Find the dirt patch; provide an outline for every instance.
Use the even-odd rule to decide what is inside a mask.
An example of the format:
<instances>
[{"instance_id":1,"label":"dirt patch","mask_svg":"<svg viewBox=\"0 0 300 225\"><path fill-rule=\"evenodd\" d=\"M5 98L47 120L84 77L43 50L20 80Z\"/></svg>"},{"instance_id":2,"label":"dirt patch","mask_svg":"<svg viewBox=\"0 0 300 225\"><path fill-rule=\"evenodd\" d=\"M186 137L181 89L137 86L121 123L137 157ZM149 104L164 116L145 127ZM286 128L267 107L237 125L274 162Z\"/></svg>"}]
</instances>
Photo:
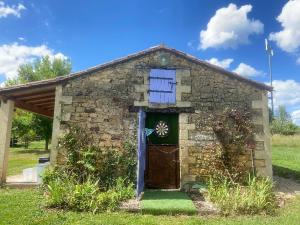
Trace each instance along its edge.
<instances>
[{"instance_id":1,"label":"dirt patch","mask_svg":"<svg viewBox=\"0 0 300 225\"><path fill-rule=\"evenodd\" d=\"M122 202L120 208L122 210L129 212L138 212L140 209L140 201L137 199L130 199L125 202Z\"/></svg>"},{"instance_id":2,"label":"dirt patch","mask_svg":"<svg viewBox=\"0 0 300 225\"><path fill-rule=\"evenodd\" d=\"M281 177L277 176L274 176L273 178L275 185L275 192L278 202L279 207L283 207L289 199L293 198L297 195L300 195L300 183L295 181L296 180Z\"/></svg>"},{"instance_id":3,"label":"dirt patch","mask_svg":"<svg viewBox=\"0 0 300 225\"><path fill-rule=\"evenodd\" d=\"M198 192L192 192L188 193L189 196L192 200L198 211L198 214L201 215L214 215L219 213L219 212L211 202L206 201L202 194Z\"/></svg>"}]
</instances>

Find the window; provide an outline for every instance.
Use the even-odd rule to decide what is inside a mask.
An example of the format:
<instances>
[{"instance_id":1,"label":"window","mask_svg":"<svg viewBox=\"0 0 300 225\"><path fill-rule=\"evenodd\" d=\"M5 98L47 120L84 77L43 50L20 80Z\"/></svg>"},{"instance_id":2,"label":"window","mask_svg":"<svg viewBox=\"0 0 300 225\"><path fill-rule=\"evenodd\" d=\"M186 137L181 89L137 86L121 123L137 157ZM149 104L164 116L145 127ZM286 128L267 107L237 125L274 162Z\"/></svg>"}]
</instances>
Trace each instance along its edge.
<instances>
[{"instance_id":1,"label":"window","mask_svg":"<svg viewBox=\"0 0 300 225\"><path fill-rule=\"evenodd\" d=\"M177 103L176 102L176 70L156 69L151 69L149 77L149 102L152 103L173 104Z\"/></svg>"}]
</instances>

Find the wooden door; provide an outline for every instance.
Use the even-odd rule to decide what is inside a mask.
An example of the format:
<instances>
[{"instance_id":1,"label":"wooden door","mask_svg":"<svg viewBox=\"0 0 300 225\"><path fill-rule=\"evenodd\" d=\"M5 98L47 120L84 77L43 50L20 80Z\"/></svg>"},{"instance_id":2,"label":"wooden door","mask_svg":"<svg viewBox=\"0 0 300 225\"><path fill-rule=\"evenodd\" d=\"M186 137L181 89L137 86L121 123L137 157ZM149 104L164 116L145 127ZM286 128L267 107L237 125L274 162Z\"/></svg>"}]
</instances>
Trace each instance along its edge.
<instances>
[{"instance_id":1,"label":"wooden door","mask_svg":"<svg viewBox=\"0 0 300 225\"><path fill-rule=\"evenodd\" d=\"M179 173L178 166L179 162L178 151L178 145L148 145L147 157L148 159L147 172L148 172L146 180L146 184L148 188L156 188L169 189L178 188L179 180Z\"/></svg>"},{"instance_id":2,"label":"wooden door","mask_svg":"<svg viewBox=\"0 0 300 225\"><path fill-rule=\"evenodd\" d=\"M179 160L178 137L178 114L148 113L146 117L146 128L155 130L152 134L148 136L147 141L146 168L145 179L145 183L147 188L152 188L171 189L179 187ZM160 126L164 128L169 132L161 134L161 129L156 128Z\"/></svg>"}]
</instances>

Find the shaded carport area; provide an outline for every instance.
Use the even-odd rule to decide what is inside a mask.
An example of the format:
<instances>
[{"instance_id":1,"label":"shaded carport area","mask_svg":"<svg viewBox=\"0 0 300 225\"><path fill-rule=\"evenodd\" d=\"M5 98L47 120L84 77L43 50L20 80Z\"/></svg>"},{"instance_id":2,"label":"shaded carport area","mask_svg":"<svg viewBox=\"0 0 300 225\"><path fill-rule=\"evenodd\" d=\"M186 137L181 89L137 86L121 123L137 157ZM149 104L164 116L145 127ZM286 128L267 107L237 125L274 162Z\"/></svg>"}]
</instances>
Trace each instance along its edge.
<instances>
[{"instance_id":1,"label":"shaded carport area","mask_svg":"<svg viewBox=\"0 0 300 225\"><path fill-rule=\"evenodd\" d=\"M6 183L6 178L8 163L8 159L10 143L11 135L12 121L15 108L17 108L45 116L50 118L54 117L55 102L56 94L56 88L58 84L60 79L56 78L57 79L52 79L34 82L29 83L25 84L2 88L0 90L0 184Z\"/></svg>"}]
</instances>

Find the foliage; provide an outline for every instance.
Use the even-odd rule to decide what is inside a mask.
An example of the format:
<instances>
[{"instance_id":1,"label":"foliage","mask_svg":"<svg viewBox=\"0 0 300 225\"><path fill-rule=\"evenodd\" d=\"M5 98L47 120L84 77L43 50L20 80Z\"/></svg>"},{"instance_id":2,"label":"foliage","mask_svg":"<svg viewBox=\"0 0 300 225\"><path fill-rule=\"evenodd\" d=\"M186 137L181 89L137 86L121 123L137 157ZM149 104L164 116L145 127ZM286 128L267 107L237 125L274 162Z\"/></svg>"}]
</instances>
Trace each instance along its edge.
<instances>
[{"instance_id":1,"label":"foliage","mask_svg":"<svg viewBox=\"0 0 300 225\"><path fill-rule=\"evenodd\" d=\"M48 150L49 148L49 144L52 134L52 119L49 118L41 115L33 114L32 117L32 126L37 134L45 140L45 150Z\"/></svg>"},{"instance_id":2,"label":"foliage","mask_svg":"<svg viewBox=\"0 0 300 225\"><path fill-rule=\"evenodd\" d=\"M37 59L32 63L21 65L18 70L18 74L17 78L10 80L6 81L6 86L8 86L20 84L47 79L53 78L69 74L71 71L71 64L69 60L58 58L50 59L48 55L40 59ZM30 142L33 136L39 136L45 140L45 149L48 150L48 144L51 138L52 126L52 120L43 116L39 115L33 115L32 113L26 112L22 110L18 110L13 120L13 127L12 131L16 133L13 137L19 138L23 141L25 141L25 145L28 146L29 140ZM26 122L26 127L22 126L23 121Z\"/></svg>"},{"instance_id":3,"label":"foliage","mask_svg":"<svg viewBox=\"0 0 300 225\"><path fill-rule=\"evenodd\" d=\"M278 111L278 115L272 120L271 125L271 133L274 134L289 135L293 135L297 132L298 128L298 126L293 123L290 116L287 112L284 106L279 106Z\"/></svg>"},{"instance_id":4,"label":"foliage","mask_svg":"<svg viewBox=\"0 0 300 225\"><path fill-rule=\"evenodd\" d=\"M73 174L79 182L83 182L88 177L96 177L99 181L99 185L105 190L116 185L116 181L118 177L122 177L129 183L134 183L136 179L136 146L130 141L125 142L122 149L101 147L101 148L94 144L93 138L83 129L78 127L70 126L69 131L60 141L59 143L61 150L65 152L65 159L64 171L66 171Z\"/></svg>"},{"instance_id":5,"label":"foliage","mask_svg":"<svg viewBox=\"0 0 300 225\"><path fill-rule=\"evenodd\" d=\"M65 208L81 211L90 211L94 212L101 211L113 211L119 206L120 202L134 196L134 191L133 182L135 182L136 160L136 149L134 145L129 142L125 143L122 149L106 148L100 148L94 144L94 142L90 135L82 129L78 127L70 126L69 131L59 142L60 150L65 152L64 165L59 165L49 170L44 174L43 179L44 187L47 194L47 206Z\"/></svg>"},{"instance_id":6,"label":"foliage","mask_svg":"<svg viewBox=\"0 0 300 225\"><path fill-rule=\"evenodd\" d=\"M35 139L36 135L36 133L34 129L33 130L32 121L33 116L31 113L27 112L17 109L15 113L14 118L12 124L12 137L13 139L17 139L24 143L24 147L27 149L29 145L29 143Z\"/></svg>"},{"instance_id":7,"label":"foliage","mask_svg":"<svg viewBox=\"0 0 300 225\"><path fill-rule=\"evenodd\" d=\"M216 204L219 208L223 214L259 214L263 213L268 214L273 213L276 207L276 202L275 195L273 191L273 186L272 182L267 178L263 178L253 177L249 176L248 182L246 186L243 186L239 184L234 184L227 180L224 180L222 184L218 183L215 183L213 179L210 180L208 187L208 196L209 200Z\"/></svg>"},{"instance_id":8,"label":"foliage","mask_svg":"<svg viewBox=\"0 0 300 225\"><path fill-rule=\"evenodd\" d=\"M210 144L205 147L206 150L210 151L210 157L208 161L208 169L209 175L214 177L214 179L223 182L224 179L228 179L233 183L244 181L250 169L245 165L245 161L240 159L248 160L244 158L250 155L255 147L253 135L254 133L250 113L246 110L229 109L227 108L220 114L211 116L213 130L219 142Z\"/></svg>"},{"instance_id":9,"label":"foliage","mask_svg":"<svg viewBox=\"0 0 300 225\"><path fill-rule=\"evenodd\" d=\"M127 185L122 178L118 178L116 183L116 187L106 191L103 191L99 188L98 181L94 182L91 178L86 179L84 182L80 183L75 178L63 173L57 174L57 171L48 172L44 177L45 184L47 182L46 189L46 202L47 206L61 208L70 209L78 211L87 211L94 212L108 211L112 211L116 210L121 202L134 196L134 192L133 185Z\"/></svg>"},{"instance_id":10,"label":"foliage","mask_svg":"<svg viewBox=\"0 0 300 225\"><path fill-rule=\"evenodd\" d=\"M18 70L18 74L17 78L10 80L6 81L6 86L9 86L17 84L24 84L30 82L36 81L53 78L60 76L63 76L70 73L71 71L71 63L70 61L66 59L58 58L50 59L50 57L49 56L45 56L40 59L36 59L33 63L24 64L20 66Z\"/></svg>"}]
</instances>

